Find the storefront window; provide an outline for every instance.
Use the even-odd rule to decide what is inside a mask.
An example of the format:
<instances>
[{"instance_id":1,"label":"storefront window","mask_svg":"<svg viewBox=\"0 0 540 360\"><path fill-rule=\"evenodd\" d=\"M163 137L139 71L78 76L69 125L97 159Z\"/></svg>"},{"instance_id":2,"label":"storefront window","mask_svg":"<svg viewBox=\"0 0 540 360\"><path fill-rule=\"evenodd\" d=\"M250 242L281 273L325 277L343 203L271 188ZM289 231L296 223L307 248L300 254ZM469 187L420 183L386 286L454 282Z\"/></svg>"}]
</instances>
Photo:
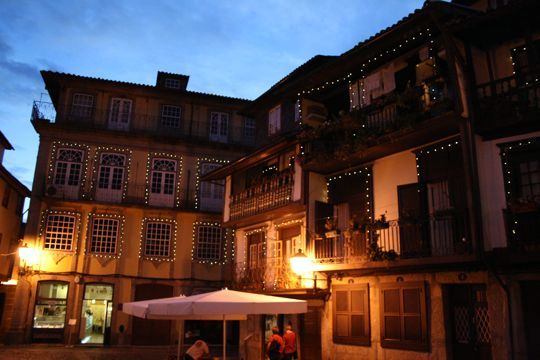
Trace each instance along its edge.
<instances>
[{"instance_id":1,"label":"storefront window","mask_svg":"<svg viewBox=\"0 0 540 360\"><path fill-rule=\"evenodd\" d=\"M65 324L67 301L68 285L69 284L52 282L41 282L38 286L38 290L34 314L33 328L38 329L60 329L64 328Z\"/></svg>"},{"instance_id":2,"label":"storefront window","mask_svg":"<svg viewBox=\"0 0 540 360\"><path fill-rule=\"evenodd\" d=\"M113 286L101 284L87 284L85 288L81 317L81 343L105 344L109 341L113 304Z\"/></svg>"}]
</instances>

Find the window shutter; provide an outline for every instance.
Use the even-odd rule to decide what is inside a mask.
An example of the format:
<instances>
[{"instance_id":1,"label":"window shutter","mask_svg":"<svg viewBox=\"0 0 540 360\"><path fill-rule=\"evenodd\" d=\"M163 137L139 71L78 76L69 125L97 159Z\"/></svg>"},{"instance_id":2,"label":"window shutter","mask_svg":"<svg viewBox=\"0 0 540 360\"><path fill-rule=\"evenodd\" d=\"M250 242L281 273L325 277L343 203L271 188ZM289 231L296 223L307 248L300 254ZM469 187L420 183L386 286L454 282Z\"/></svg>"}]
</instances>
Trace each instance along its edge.
<instances>
[{"instance_id":1,"label":"window shutter","mask_svg":"<svg viewBox=\"0 0 540 360\"><path fill-rule=\"evenodd\" d=\"M333 324L333 338L334 342L338 343L360 345L370 345L370 340L368 290L368 284L363 285L339 286L333 286L334 305Z\"/></svg>"}]
</instances>

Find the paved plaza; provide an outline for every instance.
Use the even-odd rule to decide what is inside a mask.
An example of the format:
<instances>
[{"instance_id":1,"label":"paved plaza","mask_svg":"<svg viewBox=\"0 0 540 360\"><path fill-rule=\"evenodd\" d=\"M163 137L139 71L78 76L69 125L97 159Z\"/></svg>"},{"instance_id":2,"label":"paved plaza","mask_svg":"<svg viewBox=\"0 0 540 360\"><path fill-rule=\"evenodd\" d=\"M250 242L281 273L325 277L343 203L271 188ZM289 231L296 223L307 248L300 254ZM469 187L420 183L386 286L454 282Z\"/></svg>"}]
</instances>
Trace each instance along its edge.
<instances>
[{"instance_id":1,"label":"paved plaza","mask_svg":"<svg viewBox=\"0 0 540 360\"><path fill-rule=\"evenodd\" d=\"M5 360L106 360L149 360L153 359L164 360L173 359L177 348L172 346L156 347L90 347L82 346L68 347L56 345L36 345L14 346L4 346L0 345L0 359Z\"/></svg>"}]
</instances>

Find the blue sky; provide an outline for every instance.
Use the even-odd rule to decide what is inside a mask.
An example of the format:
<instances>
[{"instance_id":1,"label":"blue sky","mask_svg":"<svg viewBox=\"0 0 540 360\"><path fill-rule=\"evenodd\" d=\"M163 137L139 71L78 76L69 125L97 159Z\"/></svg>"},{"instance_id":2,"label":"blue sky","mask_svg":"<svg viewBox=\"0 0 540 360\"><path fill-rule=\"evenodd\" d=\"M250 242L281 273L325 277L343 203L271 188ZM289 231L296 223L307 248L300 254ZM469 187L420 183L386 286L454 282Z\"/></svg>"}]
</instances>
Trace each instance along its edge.
<instances>
[{"instance_id":1,"label":"blue sky","mask_svg":"<svg viewBox=\"0 0 540 360\"><path fill-rule=\"evenodd\" d=\"M145 84L154 84L158 70L190 75L189 90L253 99L300 65L316 54L339 55L363 40L391 25L424 3L420 0L167 0L0 0L0 115L0 129L14 146L16 151L6 151L3 165L25 184L31 188L38 145L38 137L29 121L33 99L38 101L45 91L39 71L43 69Z\"/></svg>"}]
</instances>

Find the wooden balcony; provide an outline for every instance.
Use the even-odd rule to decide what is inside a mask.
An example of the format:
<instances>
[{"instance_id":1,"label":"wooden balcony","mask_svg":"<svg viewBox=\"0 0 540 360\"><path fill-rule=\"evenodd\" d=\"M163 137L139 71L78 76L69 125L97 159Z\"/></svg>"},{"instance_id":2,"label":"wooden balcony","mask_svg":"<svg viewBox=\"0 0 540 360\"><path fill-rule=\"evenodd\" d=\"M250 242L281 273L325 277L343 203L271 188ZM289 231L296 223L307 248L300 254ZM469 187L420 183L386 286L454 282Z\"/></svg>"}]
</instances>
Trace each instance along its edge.
<instances>
[{"instance_id":1,"label":"wooden balcony","mask_svg":"<svg viewBox=\"0 0 540 360\"><path fill-rule=\"evenodd\" d=\"M364 230L344 231L340 233L333 231L328 233L323 237L316 238L309 243L308 253L312 255L318 264L347 264L358 265L377 261L382 259L373 259L372 248L370 250L370 242L375 241L383 254L393 252L397 255L397 260L393 263L398 266L401 259L440 258L472 254L472 245L468 235L468 231L464 217L453 213L448 213L433 216L426 220L404 221L395 220L389 221L387 225L375 230Z\"/></svg>"},{"instance_id":2,"label":"wooden balcony","mask_svg":"<svg viewBox=\"0 0 540 360\"><path fill-rule=\"evenodd\" d=\"M501 79L477 86L478 108L476 126L476 130L479 134L489 138L514 134L526 131L540 130L540 75L530 74L520 78L514 76Z\"/></svg>"},{"instance_id":3,"label":"wooden balcony","mask_svg":"<svg viewBox=\"0 0 540 360\"><path fill-rule=\"evenodd\" d=\"M293 180L294 173L290 170L286 170L272 177L264 179L259 183L231 196L230 199L230 219L234 221L242 218L259 214L267 211L272 210L290 203L292 198Z\"/></svg>"}]
</instances>

